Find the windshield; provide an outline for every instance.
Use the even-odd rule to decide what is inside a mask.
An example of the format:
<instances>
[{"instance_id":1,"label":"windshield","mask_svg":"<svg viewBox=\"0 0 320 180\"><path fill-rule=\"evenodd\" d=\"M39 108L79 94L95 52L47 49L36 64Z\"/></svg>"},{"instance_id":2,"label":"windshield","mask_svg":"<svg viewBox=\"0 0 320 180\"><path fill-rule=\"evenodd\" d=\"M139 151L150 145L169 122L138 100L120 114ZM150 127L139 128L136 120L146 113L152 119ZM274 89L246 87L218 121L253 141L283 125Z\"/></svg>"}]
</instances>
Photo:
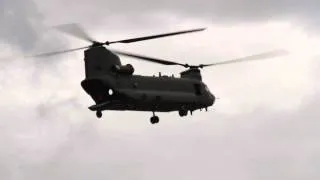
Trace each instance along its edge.
<instances>
[{"instance_id":1,"label":"windshield","mask_svg":"<svg viewBox=\"0 0 320 180\"><path fill-rule=\"evenodd\" d=\"M204 84L204 88L206 92L210 92L207 86L205 85Z\"/></svg>"},{"instance_id":2,"label":"windshield","mask_svg":"<svg viewBox=\"0 0 320 180\"><path fill-rule=\"evenodd\" d=\"M214 98L213 94L210 92L209 88L205 85L204 84L204 88L206 92L207 92L210 97Z\"/></svg>"}]
</instances>

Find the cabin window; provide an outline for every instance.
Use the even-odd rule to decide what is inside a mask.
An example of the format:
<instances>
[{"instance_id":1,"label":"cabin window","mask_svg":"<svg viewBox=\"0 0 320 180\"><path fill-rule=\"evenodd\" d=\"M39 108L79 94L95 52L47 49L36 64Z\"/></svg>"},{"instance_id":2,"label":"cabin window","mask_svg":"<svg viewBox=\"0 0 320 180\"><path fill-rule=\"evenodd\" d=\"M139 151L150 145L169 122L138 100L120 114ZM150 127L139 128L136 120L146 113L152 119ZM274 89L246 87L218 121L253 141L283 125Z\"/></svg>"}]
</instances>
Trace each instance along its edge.
<instances>
[{"instance_id":1,"label":"cabin window","mask_svg":"<svg viewBox=\"0 0 320 180\"><path fill-rule=\"evenodd\" d=\"M194 84L195 92L196 95L201 95L201 88L200 84Z\"/></svg>"},{"instance_id":2,"label":"cabin window","mask_svg":"<svg viewBox=\"0 0 320 180\"><path fill-rule=\"evenodd\" d=\"M112 91L114 90L110 89L108 91L108 95L111 96L112 96L114 92Z\"/></svg>"}]
</instances>

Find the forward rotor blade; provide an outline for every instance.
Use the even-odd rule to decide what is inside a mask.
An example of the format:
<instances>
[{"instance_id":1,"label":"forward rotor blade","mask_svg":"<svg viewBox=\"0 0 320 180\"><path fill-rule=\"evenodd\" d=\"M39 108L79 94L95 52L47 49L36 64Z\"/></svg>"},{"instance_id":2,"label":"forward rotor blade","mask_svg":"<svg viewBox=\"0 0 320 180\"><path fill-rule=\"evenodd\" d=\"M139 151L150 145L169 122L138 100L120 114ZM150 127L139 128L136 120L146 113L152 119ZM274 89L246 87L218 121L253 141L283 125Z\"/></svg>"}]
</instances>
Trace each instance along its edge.
<instances>
[{"instance_id":1,"label":"forward rotor blade","mask_svg":"<svg viewBox=\"0 0 320 180\"><path fill-rule=\"evenodd\" d=\"M67 24L59 25L55 27L54 28L62 32L75 37L92 43L97 42L94 39L89 36L79 24L71 23L73 24Z\"/></svg>"},{"instance_id":2,"label":"forward rotor blade","mask_svg":"<svg viewBox=\"0 0 320 180\"><path fill-rule=\"evenodd\" d=\"M213 66L229 64L241 62L257 60L261 60L263 59L276 57L288 54L288 52L284 50L273 50L275 51L264 52L266 53L257 54L241 58L225 61L209 64L204 64L200 65L200 67L204 67Z\"/></svg>"},{"instance_id":3,"label":"forward rotor blade","mask_svg":"<svg viewBox=\"0 0 320 180\"><path fill-rule=\"evenodd\" d=\"M188 33L191 33L205 30L207 28L198 28L200 29L196 29L181 31L175 32L163 34L148 36L136 38L129 39L117 41L108 42L109 44L118 43L129 43L141 41L153 39L157 38L161 38L163 37L176 35Z\"/></svg>"},{"instance_id":4,"label":"forward rotor blade","mask_svg":"<svg viewBox=\"0 0 320 180\"><path fill-rule=\"evenodd\" d=\"M129 57L136 58L138 59L147 61L161 64L166 65L180 65L185 67L186 66L188 65L178 63L176 62L166 60L150 57L134 54L126 52L113 50L111 51L117 54Z\"/></svg>"},{"instance_id":5,"label":"forward rotor blade","mask_svg":"<svg viewBox=\"0 0 320 180\"><path fill-rule=\"evenodd\" d=\"M75 51L85 49L90 47L91 46L87 46L83 47L77 48L65 50L52 52L39 54L30 56L25 56L28 57L44 57L56 55L66 53Z\"/></svg>"}]
</instances>

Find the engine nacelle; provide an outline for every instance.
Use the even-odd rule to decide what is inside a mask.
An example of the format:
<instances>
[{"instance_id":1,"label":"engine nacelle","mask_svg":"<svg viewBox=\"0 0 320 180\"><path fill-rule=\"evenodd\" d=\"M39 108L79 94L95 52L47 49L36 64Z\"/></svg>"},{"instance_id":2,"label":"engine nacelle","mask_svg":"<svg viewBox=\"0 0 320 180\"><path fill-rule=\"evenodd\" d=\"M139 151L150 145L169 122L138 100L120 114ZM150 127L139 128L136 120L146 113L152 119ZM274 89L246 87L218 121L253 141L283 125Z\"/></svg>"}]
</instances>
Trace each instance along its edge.
<instances>
[{"instance_id":1,"label":"engine nacelle","mask_svg":"<svg viewBox=\"0 0 320 180\"><path fill-rule=\"evenodd\" d=\"M128 65L117 65L113 66L113 71L120 74L128 75L132 75L134 73L134 69L132 65L130 64L126 64Z\"/></svg>"},{"instance_id":2,"label":"engine nacelle","mask_svg":"<svg viewBox=\"0 0 320 180\"><path fill-rule=\"evenodd\" d=\"M193 68L189 69L180 73L182 79L183 78L196 79L202 81L202 78L201 73L199 69L198 69Z\"/></svg>"}]
</instances>

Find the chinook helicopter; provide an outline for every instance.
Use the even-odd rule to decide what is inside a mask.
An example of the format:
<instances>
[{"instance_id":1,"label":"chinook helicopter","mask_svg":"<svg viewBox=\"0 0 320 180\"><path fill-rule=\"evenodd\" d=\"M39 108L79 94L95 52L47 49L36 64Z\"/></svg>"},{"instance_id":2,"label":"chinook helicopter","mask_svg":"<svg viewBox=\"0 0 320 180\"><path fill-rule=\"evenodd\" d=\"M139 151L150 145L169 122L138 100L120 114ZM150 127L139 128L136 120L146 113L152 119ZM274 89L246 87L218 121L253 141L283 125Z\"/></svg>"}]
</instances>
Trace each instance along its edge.
<instances>
[{"instance_id":1,"label":"chinook helicopter","mask_svg":"<svg viewBox=\"0 0 320 180\"><path fill-rule=\"evenodd\" d=\"M74 49L35 55L34 57L41 57L48 56L85 49L84 52L84 61L85 77L81 84L83 89L93 100L95 104L89 107L90 111L95 111L98 118L102 118L102 111L108 110L119 111L145 111L152 112L153 116L149 119L152 124L159 123L159 117L154 114L157 112L168 112L177 111L180 117L186 116L196 110L206 110L215 103L216 98L203 81L200 70L205 67L221 65L245 61L254 60L278 56L285 52L281 50L277 50L237 59L208 64L192 65L156 58L120 51L108 49L104 46L116 43L130 43L164 37L182 34L197 32L205 30L205 28L195 29L142 37L115 41L98 42L92 38L77 24L66 24L55 27L60 31L74 36L90 42L91 45ZM180 77L168 76L159 74L159 76L144 76L134 74L134 67L130 64L122 65L119 56L124 56L159 64L166 65L177 65L188 69L180 73Z\"/></svg>"}]
</instances>

